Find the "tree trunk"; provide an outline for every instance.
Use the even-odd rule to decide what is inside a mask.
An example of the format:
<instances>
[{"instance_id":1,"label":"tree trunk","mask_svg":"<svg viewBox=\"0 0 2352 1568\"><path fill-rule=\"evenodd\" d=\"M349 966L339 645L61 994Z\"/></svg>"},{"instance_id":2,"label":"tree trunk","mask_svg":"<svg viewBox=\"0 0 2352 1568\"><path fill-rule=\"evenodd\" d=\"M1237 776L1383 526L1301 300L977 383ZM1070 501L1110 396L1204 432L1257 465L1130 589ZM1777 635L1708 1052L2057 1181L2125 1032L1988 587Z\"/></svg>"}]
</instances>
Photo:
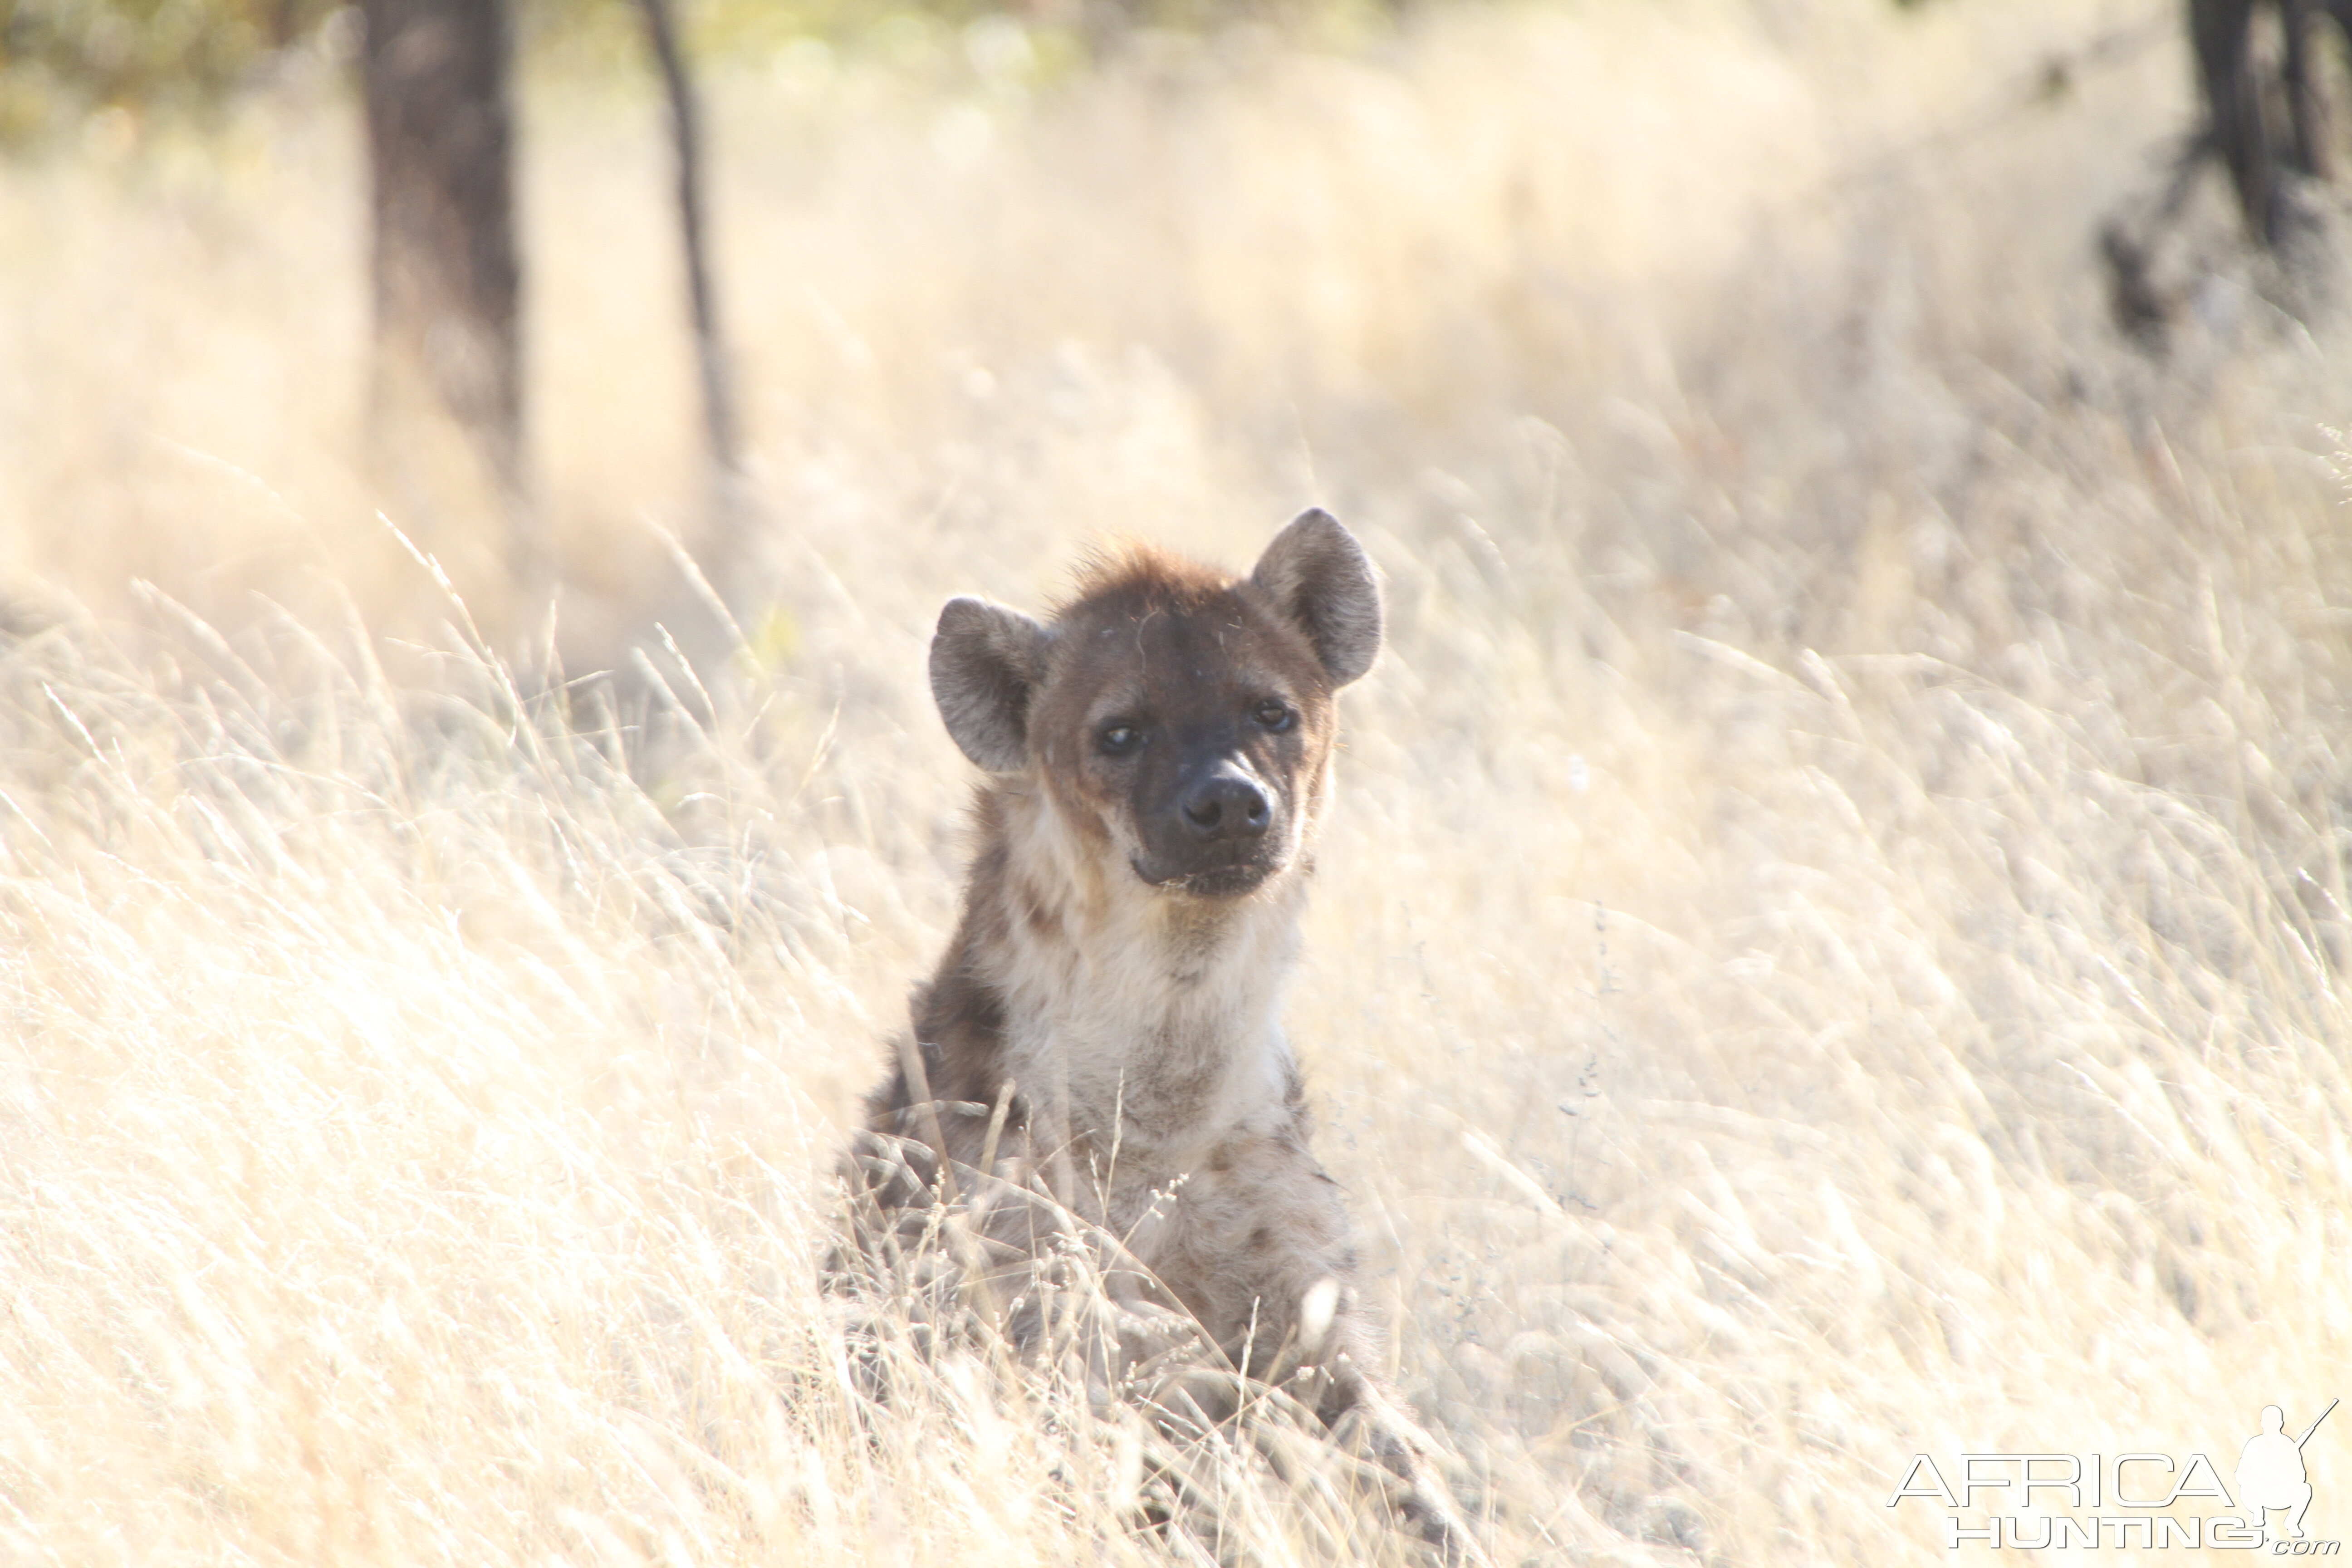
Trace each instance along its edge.
<instances>
[{"instance_id":1,"label":"tree trunk","mask_svg":"<svg viewBox=\"0 0 2352 1568\"><path fill-rule=\"evenodd\" d=\"M739 418L730 359L720 326L708 255L703 183L702 140L699 110L680 45L672 0L638 0L668 103L675 156L676 191L690 314L699 378L709 472L711 540L708 552L718 590L731 600L739 591L747 522Z\"/></svg>"},{"instance_id":2,"label":"tree trunk","mask_svg":"<svg viewBox=\"0 0 2352 1568\"><path fill-rule=\"evenodd\" d=\"M2313 34L2318 17L2311 0L2279 0L2284 38L2283 77L2294 165L2300 173L2324 181L2331 177L2336 170L2325 79Z\"/></svg>"},{"instance_id":3,"label":"tree trunk","mask_svg":"<svg viewBox=\"0 0 2352 1568\"><path fill-rule=\"evenodd\" d=\"M708 265L701 175L701 136L698 108L682 57L670 0L639 0L662 77L670 112L676 161L677 194L691 316L700 374L707 440L713 461L723 468L736 464L738 434L732 386L717 319L716 304Z\"/></svg>"},{"instance_id":4,"label":"tree trunk","mask_svg":"<svg viewBox=\"0 0 2352 1568\"><path fill-rule=\"evenodd\" d=\"M498 570L528 585L540 568L528 523L523 467L519 255L514 226L509 9L506 0L361 0L364 28L362 64L373 194L373 276L375 351L371 402L372 441L383 477L410 516L394 521L421 530L462 579Z\"/></svg>"},{"instance_id":5,"label":"tree trunk","mask_svg":"<svg viewBox=\"0 0 2352 1568\"><path fill-rule=\"evenodd\" d=\"M2273 246L2279 236L2275 153L2263 111L2262 96L2250 50L2252 0L2189 0L2190 37L2214 147L2230 174L2248 234L2261 246Z\"/></svg>"}]
</instances>

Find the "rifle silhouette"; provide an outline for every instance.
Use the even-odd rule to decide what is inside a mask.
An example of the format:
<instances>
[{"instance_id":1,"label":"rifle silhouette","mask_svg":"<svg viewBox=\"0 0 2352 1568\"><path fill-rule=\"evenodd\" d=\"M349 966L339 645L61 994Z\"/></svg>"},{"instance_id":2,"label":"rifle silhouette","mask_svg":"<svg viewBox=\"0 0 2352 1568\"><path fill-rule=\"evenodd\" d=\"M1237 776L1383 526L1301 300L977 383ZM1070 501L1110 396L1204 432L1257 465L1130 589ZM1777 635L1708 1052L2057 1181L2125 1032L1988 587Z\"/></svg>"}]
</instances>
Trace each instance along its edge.
<instances>
[{"instance_id":1,"label":"rifle silhouette","mask_svg":"<svg viewBox=\"0 0 2352 1568\"><path fill-rule=\"evenodd\" d=\"M2297 1439L2296 1446L2299 1450L2326 1418L2340 1402L2340 1398L2332 1400L2329 1405L2310 1426L2301 1438Z\"/></svg>"}]
</instances>

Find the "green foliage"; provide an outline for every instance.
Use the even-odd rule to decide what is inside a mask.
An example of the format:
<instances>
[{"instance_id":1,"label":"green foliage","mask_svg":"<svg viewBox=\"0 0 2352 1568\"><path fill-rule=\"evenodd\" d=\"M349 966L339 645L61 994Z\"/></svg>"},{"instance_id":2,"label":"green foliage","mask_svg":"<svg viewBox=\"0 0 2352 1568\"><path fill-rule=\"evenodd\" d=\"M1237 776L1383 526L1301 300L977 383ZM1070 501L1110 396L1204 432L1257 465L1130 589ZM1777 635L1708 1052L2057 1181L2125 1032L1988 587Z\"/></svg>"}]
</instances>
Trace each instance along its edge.
<instances>
[{"instance_id":1,"label":"green foliage","mask_svg":"<svg viewBox=\"0 0 2352 1568\"><path fill-rule=\"evenodd\" d=\"M335 0L0 0L0 146L20 145L76 123L92 110L115 107L143 116L205 114L262 74L278 52L314 41L343 7ZM1305 26L1395 10L1402 0L1030 0L1024 5L959 0L676 0L696 53L703 58L768 56L798 40L814 37L837 47L901 51L910 39L932 37L996 14L1015 16L1041 37L1097 47L1134 28L1203 31L1246 19ZM642 21L632 0L516 0L521 47L561 70L625 70L644 67ZM356 32L356 16L345 16L342 25Z\"/></svg>"},{"instance_id":2,"label":"green foliage","mask_svg":"<svg viewBox=\"0 0 2352 1568\"><path fill-rule=\"evenodd\" d=\"M0 142L22 142L97 107L184 110L206 108L248 79L273 53L308 37L337 8L333 0L0 0Z\"/></svg>"}]
</instances>

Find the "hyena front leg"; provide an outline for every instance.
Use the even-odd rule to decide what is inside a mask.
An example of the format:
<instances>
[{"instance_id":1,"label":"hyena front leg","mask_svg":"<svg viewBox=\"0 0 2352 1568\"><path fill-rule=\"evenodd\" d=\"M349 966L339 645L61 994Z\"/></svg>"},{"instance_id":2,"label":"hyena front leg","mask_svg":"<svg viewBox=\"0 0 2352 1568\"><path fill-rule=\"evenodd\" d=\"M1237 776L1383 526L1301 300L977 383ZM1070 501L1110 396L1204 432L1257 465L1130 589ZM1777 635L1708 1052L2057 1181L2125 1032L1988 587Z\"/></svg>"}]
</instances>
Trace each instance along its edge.
<instances>
[{"instance_id":1,"label":"hyena front leg","mask_svg":"<svg viewBox=\"0 0 2352 1568\"><path fill-rule=\"evenodd\" d=\"M1370 1369L1378 1352L1378 1331L1349 1306L1333 1321L1320 1360L1297 1375L1319 1383L1311 1407L1342 1447L1360 1448L1403 1483L1401 1509L1407 1521L1451 1563L1483 1566L1487 1561L1458 1511L1436 1468L1434 1443L1405 1413L1401 1403Z\"/></svg>"},{"instance_id":2,"label":"hyena front leg","mask_svg":"<svg viewBox=\"0 0 2352 1568\"><path fill-rule=\"evenodd\" d=\"M1381 1331L1357 1299L1355 1247L1339 1191L1298 1142L1286 1140L1236 1153L1230 1183L1213 1175L1200 1184L1180 1257L1168 1259L1171 1285L1192 1305L1243 1376L1281 1387L1313 1411L1340 1446L1364 1453L1402 1482L1402 1508L1409 1523L1453 1563L1486 1562L1435 1469L1436 1447L1379 1377Z\"/></svg>"}]
</instances>

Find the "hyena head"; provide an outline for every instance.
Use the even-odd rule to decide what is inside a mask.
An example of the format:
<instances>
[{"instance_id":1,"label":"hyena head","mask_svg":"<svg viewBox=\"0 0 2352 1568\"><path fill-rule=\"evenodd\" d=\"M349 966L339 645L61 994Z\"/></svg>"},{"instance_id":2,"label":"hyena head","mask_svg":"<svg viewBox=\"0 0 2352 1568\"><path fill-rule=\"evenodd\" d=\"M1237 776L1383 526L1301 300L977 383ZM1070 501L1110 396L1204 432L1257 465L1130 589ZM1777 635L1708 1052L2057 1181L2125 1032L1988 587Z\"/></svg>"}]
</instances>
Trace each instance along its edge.
<instances>
[{"instance_id":1,"label":"hyena head","mask_svg":"<svg viewBox=\"0 0 2352 1568\"><path fill-rule=\"evenodd\" d=\"M1225 900L1258 890L1298 861L1322 803L1336 731L1336 691L1369 669L1381 641L1381 600L1368 559L1350 533L1327 513L1310 510L1284 528L1244 579L1142 549L1098 560L1083 572L1076 595L1046 626L1004 607L961 596L945 605L930 651L931 686L949 731L971 761L998 775L1024 775L1095 860L1171 893Z\"/></svg>"}]
</instances>

